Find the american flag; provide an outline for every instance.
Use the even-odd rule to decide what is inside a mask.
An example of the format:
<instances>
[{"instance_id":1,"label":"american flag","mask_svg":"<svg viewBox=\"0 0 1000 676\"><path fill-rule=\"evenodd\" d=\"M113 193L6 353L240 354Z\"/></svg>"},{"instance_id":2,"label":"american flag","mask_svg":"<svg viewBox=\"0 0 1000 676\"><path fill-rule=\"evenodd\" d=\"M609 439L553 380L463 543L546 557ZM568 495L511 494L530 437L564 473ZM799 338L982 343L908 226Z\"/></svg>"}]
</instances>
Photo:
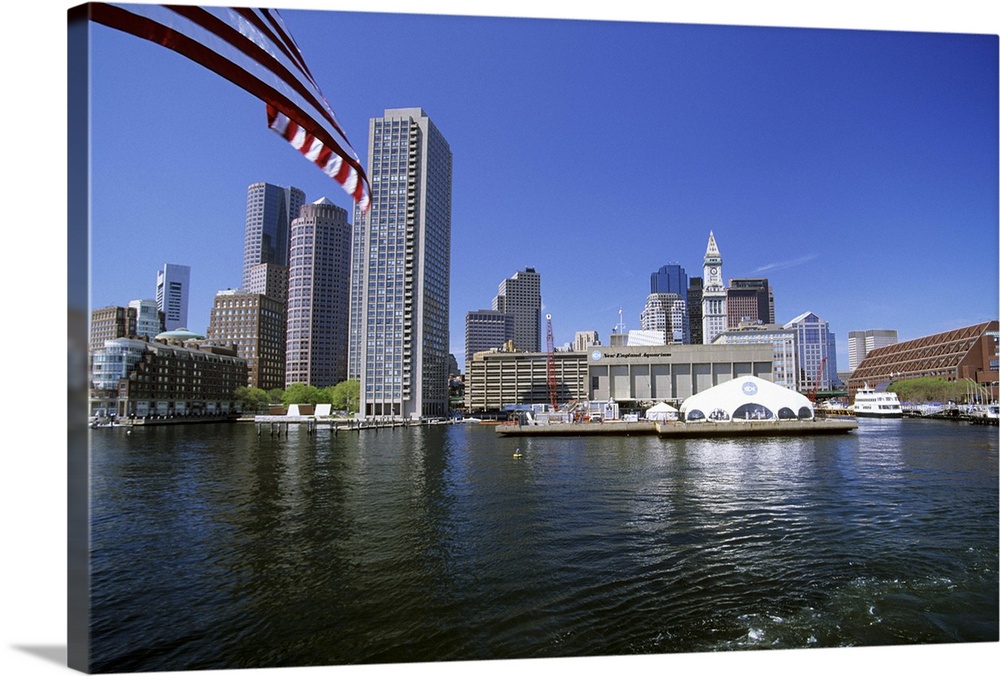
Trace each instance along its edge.
<instances>
[{"instance_id":1,"label":"american flag","mask_svg":"<svg viewBox=\"0 0 1000 676\"><path fill-rule=\"evenodd\" d=\"M278 12L271 9L92 3L86 5L91 20L151 41L177 52L216 73L265 102L268 126L343 187L364 212L370 203L370 187L363 168L329 104L320 90Z\"/></svg>"}]
</instances>

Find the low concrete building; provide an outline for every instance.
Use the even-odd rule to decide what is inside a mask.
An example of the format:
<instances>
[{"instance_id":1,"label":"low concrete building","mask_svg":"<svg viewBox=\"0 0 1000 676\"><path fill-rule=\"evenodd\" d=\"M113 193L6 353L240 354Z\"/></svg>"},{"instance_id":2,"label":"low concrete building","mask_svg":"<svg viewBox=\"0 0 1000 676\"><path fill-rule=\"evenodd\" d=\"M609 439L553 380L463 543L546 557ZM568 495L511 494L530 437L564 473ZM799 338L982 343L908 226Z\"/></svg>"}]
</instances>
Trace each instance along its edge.
<instances>
[{"instance_id":1,"label":"low concrete building","mask_svg":"<svg viewBox=\"0 0 1000 676\"><path fill-rule=\"evenodd\" d=\"M658 401L678 402L692 395L729 380L748 375L771 380L773 351L769 344L752 345L593 346L588 352L557 352L552 355L556 389L556 401L560 406L575 400L615 401L627 409ZM544 353L490 351L476 354L467 366L466 405L470 413L497 411L512 405L549 403L548 355Z\"/></svg>"},{"instance_id":2,"label":"low concrete building","mask_svg":"<svg viewBox=\"0 0 1000 676\"><path fill-rule=\"evenodd\" d=\"M551 402L548 381L548 353L492 350L475 354L471 363L466 364L465 403L468 412L500 412L505 406L527 404L546 404ZM556 352L552 354L556 386L555 398L559 404L587 398L587 352Z\"/></svg>"},{"instance_id":3,"label":"low concrete building","mask_svg":"<svg viewBox=\"0 0 1000 676\"><path fill-rule=\"evenodd\" d=\"M661 401L679 402L693 395L732 379L748 375L771 380L773 352L770 345L679 345L601 348L595 348L588 353L588 396L592 399L613 399L621 403L638 405L642 402Z\"/></svg>"}]
</instances>

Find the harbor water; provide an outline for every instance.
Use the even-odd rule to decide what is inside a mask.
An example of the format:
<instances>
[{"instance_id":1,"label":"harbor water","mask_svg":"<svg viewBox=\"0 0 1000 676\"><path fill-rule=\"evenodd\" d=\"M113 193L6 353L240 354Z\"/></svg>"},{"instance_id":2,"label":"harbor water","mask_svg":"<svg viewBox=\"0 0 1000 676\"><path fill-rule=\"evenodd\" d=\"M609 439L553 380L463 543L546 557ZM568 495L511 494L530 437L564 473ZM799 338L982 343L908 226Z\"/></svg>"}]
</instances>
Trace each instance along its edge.
<instances>
[{"instance_id":1,"label":"harbor water","mask_svg":"<svg viewBox=\"0 0 1000 676\"><path fill-rule=\"evenodd\" d=\"M253 424L209 424L91 430L92 671L146 671L920 644L998 641L998 441L996 428L950 421L865 420L850 434L800 438L662 439L656 436L503 438L487 425L465 424L341 432L290 426L287 435L260 434Z\"/></svg>"}]
</instances>

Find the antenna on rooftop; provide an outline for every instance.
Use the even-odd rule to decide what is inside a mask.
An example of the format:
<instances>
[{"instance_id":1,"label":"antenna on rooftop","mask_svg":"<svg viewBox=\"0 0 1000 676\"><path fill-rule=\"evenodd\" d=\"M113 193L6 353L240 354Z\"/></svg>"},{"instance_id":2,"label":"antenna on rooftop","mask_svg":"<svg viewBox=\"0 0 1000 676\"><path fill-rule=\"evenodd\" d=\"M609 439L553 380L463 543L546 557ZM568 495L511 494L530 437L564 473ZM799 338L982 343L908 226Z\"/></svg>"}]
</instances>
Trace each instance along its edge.
<instances>
[{"instance_id":1,"label":"antenna on rooftop","mask_svg":"<svg viewBox=\"0 0 1000 676\"><path fill-rule=\"evenodd\" d=\"M619 319L618 323L615 328L615 332L619 334L625 334L625 327L623 317L623 311L620 306L618 313Z\"/></svg>"}]
</instances>

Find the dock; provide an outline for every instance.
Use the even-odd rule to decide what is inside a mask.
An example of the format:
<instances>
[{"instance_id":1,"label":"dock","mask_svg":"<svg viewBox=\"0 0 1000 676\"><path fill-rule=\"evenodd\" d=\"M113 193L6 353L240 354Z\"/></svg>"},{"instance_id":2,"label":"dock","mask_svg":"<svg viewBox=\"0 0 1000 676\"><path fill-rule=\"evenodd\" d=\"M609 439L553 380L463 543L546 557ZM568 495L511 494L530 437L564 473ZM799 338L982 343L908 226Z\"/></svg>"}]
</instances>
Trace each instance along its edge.
<instances>
[{"instance_id":1,"label":"dock","mask_svg":"<svg viewBox=\"0 0 1000 676\"><path fill-rule=\"evenodd\" d=\"M804 436L848 433L858 428L856 418L838 417L830 419L731 422L663 422L645 421L633 422L613 421L598 423L554 423L543 425L500 424L495 431L502 436L593 436L598 435L621 436L657 435L663 438L699 438L765 436Z\"/></svg>"}]
</instances>

